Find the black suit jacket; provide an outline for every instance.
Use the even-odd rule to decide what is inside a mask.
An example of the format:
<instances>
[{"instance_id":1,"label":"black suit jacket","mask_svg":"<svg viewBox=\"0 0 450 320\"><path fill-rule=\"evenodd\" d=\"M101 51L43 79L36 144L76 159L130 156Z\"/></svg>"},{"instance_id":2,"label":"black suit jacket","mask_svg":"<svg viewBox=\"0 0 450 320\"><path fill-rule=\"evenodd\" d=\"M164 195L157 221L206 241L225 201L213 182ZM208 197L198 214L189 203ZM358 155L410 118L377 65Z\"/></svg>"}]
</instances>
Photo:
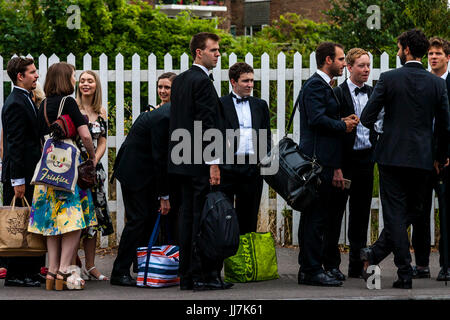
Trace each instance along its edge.
<instances>
[{"instance_id":1,"label":"black suit jacket","mask_svg":"<svg viewBox=\"0 0 450 320\"><path fill-rule=\"evenodd\" d=\"M375 161L382 165L417 168L429 170L433 169L433 121L435 117L435 134L437 138L437 160L442 163L446 157L450 128L449 104L446 86L444 81L425 70L421 64L413 62L405 64L402 68L395 69L381 74L372 94L361 116L361 123L372 130L379 113L383 106L385 111L383 131L377 143L375 151Z\"/></svg>"},{"instance_id":2,"label":"black suit jacket","mask_svg":"<svg viewBox=\"0 0 450 320\"><path fill-rule=\"evenodd\" d=\"M300 118L300 149L307 155L312 156L314 152L314 141L316 144L316 156L318 161L322 166L334 168L340 168L342 163L343 138L346 128L345 122L341 120L340 107L338 100L334 93L332 88L325 82L319 74L316 73L307 80L300 92L299 98Z\"/></svg>"},{"instance_id":3,"label":"black suit jacket","mask_svg":"<svg viewBox=\"0 0 450 320\"><path fill-rule=\"evenodd\" d=\"M333 89L340 103L341 117L346 117L352 114L356 114L353 101L351 95L349 87L347 81L345 81L340 85ZM344 162L346 157L353 149L356 137L356 128L349 133L344 134L343 147L343 156ZM378 136L377 132L373 128L370 132L369 140L370 140L372 147L374 150ZM369 99L373 91L373 87L365 84L364 86L367 90L368 97Z\"/></svg>"},{"instance_id":4,"label":"black suit jacket","mask_svg":"<svg viewBox=\"0 0 450 320\"><path fill-rule=\"evenodd\" d=\"M122 184L132 191L138 191L146 188L150 188L159 196L165 196L169 194L167 172L170 108L170 102L153 111L141 113L132 126L116 157L113 175Z\"/></svg>"},{"instance_id":5,"label":"black suit jacket","mask_svg":"<svg viewBox=\"0 0 450 320\"><path fill-rule=\"evenodd\" d=\"M15 87L6 100L2 110L3 139L2 182L10 182L10 179L14 179L25 178L26 186L30 183L36 166L40 159L41 155L41 143L38 129L37 110L33 103L31 104L25 92Z\"/></svg>"},{"instance_id":6,"label":"black suit jacket","mask_svg":"<svg viewBox=\"0 0 450 320\"><path fill-rule=\"evenodd\" d=\"M257 161L260 162L265 155L270 151L272 143L271 139L270 122L269 109L266 101L250 96L249 99L250 110L251 114L252 128L256 131L257 137L256 141L253 139L253 149L257 155ZM225 129L231 129L235 130L240 129L238 117L231 93L220 98L224 109L225 121ZM237 160L235 156L234 165L226 164L222 167L226 170L249 175L257 174L259 171L256 165L245 166L241 165L237 165ZM260 141L258 133L261 128L267 130L266 149L262 151L259 150ZM234 149L231 153L235 154L239 146L238 136L234 140ZM248 170L247 172L242 172L244 171L241 169ZM261 157L261 152L264 155Z\"/></svg>"},{"instance_id":7,"label":"black suit jacket","mask_svg":"<svg viewBox=\"0 0 450 320\"><path fill-rule=\"evenodd\" d=\"M219 129L223 139L224 127L224 118L223 107L211 80L205 72L200 68L196 66L192 66L191 68L177 76L172 83L171 96L170 133L171 140L174 139L174 131L178 129L184 129L184 133L189 133L189 137L186 138L190 144L190 150L185 149L181 151L176 148L182 141L187 142L182 138L178 141L169 141L169 172L175 174L186 175L190 176L209 175L209 171L208 167L203 160L203 152L205 147L212 142L202 142L201 137L195 140L194 129L194 121L201 121L202 128L201 135L208 129ZM181 154L189 159L180 163L174 163L172 152L175 149L175 155ZM190 151L190 154L185 154L184 151ZM222 145L226 145L225 141Z\"/></svg>"}]
</instances>

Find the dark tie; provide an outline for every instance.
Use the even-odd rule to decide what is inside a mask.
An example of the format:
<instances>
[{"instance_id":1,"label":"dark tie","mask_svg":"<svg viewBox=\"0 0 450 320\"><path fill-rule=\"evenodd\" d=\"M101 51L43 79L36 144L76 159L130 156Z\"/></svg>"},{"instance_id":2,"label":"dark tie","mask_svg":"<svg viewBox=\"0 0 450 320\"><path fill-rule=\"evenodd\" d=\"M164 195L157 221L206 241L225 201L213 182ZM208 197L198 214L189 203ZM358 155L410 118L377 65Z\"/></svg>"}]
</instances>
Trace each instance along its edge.
<instances>
[{"instance_id":1,"label":"dark tie","mask_svg":"<svg viewBox=\"0 0 450 320\"><path fill-rule=\"evenodd\" d=\"M360 88L357 87L355 90L355 95L357 96L360 92L363 93L367 93L367 88L364 84L364 86Z\"/></svg>"},{"instance_id":2,"label":"dark tie","mask_svg":"<svg viewBox=\"0 0 450 320\"><path fill-rule=\"evenodd\" d=\"M213 81L214 81L214 78L212 73L210 73L209 76L210 80Z\"/></svg>"},{"instance_id":3,"label":"dark tie","mask_svg":"<svg viewBox=\"0 0 450 320\"><path fill-rule=\"evenodd\" d=\"M239 104L245 102L249 100L249 97L238 98L236 95L232 94L232 96L236 99L236 103Z\"/></svg>"}]
</instances>

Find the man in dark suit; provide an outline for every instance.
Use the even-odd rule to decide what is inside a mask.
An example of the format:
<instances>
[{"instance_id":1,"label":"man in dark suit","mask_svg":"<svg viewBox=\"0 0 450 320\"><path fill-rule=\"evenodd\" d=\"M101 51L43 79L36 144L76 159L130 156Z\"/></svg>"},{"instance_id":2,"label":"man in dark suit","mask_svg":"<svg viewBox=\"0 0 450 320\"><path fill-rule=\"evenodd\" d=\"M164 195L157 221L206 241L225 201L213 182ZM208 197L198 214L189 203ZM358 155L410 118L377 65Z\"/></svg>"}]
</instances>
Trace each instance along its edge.
<instances>
[{"instance_id":1,"label":"man in dark suit","mask_svg":"<svg viewBox=\"0 0 450 320\"><path fill-rule=\"evenodd\" d=\"M30 185L34 170L41 156L41 147L37 119L37 109L32 100L30 94L36 87L38 76L33 59L20 57L16 57L8 61L7 72L14 85L13 90L6 100L2 110L3 140L3 166L2 170L3 198L4 205L8 205L12 202L14 195L16 198L16 205L21 206L22 202L17 200L25 197L31 205L34 187ZM15 257L8 259L8 270L4 286L40 287L38 275L39 270L45 263L45 257Z\"/></svg>"},{"instance_id":2,"label":"man in dark suit","mask_svg":"<svg viewBox=\"0 0 450 320\"><path fill-rule=\"evenodd\" d=\"M431 278L429 264L430 249L431 243L430 220L430 215L432 203L432 193L433 189L436 185L438 178L434 171L427 187L427 195L422 216L413 223L412 244L414 248L416 264L413 268L413 278ZM450 100L450 78L448 75L448 63L450 59L450 47L449 42L444 39L435 37L429 40L430 46L428 50L428 60L431 67L431 73L441 78L446 81L447 91ZM437 281L444 281L446 276L450 281L450 272L442 270L443 245L441 236L439 245L440 257L440 261L441 269L437 277ZM450 185L448 168L445 167L443 175L448 189ZM450 230L449 225L446 230Z\"/></svg>"},{"instance_id":3,"label":"man in dark suit","mask_svg":"<svg viewBox=\"0 0 450 320\"><path fill-rule=\"evenodd\" d=\"M367 240L367 233L372 197L374 164L373 159L373 152L377 136L376 131L367 129L360 122L354 131L345 134L344 138L342 168L344 178L352 181L349 189L341 190L334 188L332 196L332 201L336 210L330 212L330 222L325 237L324 267L339 280L346 280L344 275L339 268L341 260L338 245L343 215L345 211L347 201L349 198L349 224L348 235L350 246L348 276L358 278L362 276L363 265L360 259L360 249L366 246ZM347 68L350 74L349 78L334 90L340 104L341 116L345 117L354 114L360 116L372 92L373 88L365 83L368 79L370 71L370 58L367 51L360 48L353 48L347 52L346 57Z\"/></svg>"},{"instance_id":4,"label":"man in dark suit","mask_svg":"<svg viewBox=\"0 0 450 320\"><path fill-rule=\"evenodd\" d=\"M218 139L223 138L224 126L223 121L223 107L211 80L209 76L209 71L216 66L220 54L219 49L219 37L211 33L200 33L193 36L190 43L190 51L195 62L191 68L177 76L172 84L171 97L172 108L170 118L169 167L169 173L177 175L181 185L181 210L179 220L180 263L179 268L181 290L203 290L226 289L232 286L223 282L220 275L223 261L211 261L204 256L194 246L195 238L198 233L201 213L211 185L220 185L220 174L219 163L221 162L220 151L206 159L208 142L201 139L206 131L219 133Z\"/></svg>"},{"instance_id":5,"label":"man in dark suit","mask_svg":"<svg viewBox=\"0 0 450 320\"><path fill-rule=\"evenodd\" d=\"M323 254L323 239L325 230L329 221L329 214L335 205L330 202L330 197L333 187L343 188L343 177L341 169L342 165L342 140L345 132L349 132L355 128L358 122L357 116L353 115L341 119L339 103L330 85L333 77L341 75L346 64L342 46L335 43L326 42L319 45L316 51L316 58L318 70L303 86L299 96L300 120L300 148L306 155L317 158L318 163L324 167L320 175L321 182L318 192L319 199L300 215L299 238L300 248L299 261L300 267L298 280L299 284L326 286L339 286L343 283L330 274L325 272L323 268L324 259Z\"/></svg>"},{"instance_id":6,"label":"man in dark suit","mask_svg":"<svg viewBox=\"0 0 450 320\"><path fill-rule=\"evenodd\" d=\"M235 200L235 207L239 223L240 233L243 234L257 231L257 220L263 185L263 180L256 164L270 151L271 145L270 121L268 105L265 101L251 96L254 84L254 69L249 65L240 61L229 68L229 78L233 88L230 94L221 98L225 114L227 130L238 134L234 136L233 164L227 163L223 166L221 188L234 203ZM265 137L264 141L259 140Z\"/></svg>"},{"instance_id":7,"label":"man in dark suit","mask_svg":"<svg viewBox=\"0 0 450 320\"><path fill-rule=\"evenodd\" d=\"M369 264L378 264L393 251L395 263L398 269L398 279L393 283L393 287L407 289L412 288L412 270L407 227L422 213L425 199L427 181L433 168L433 118L435 123L434 130L437 138L436 169L441 167L446 163L449 132L449 104L445 82L425 70L421 63L421 59L426 53L430 45L423 32L416 30L409 30L398 37L398 54L403 67L382 74L361 116L361 121L367 128L372 128L383 105L385 111L383 129L375 149L375 161L379 164L380 182L380 193L383 207L384 229L373 246L361 250L361 257L367 269Z\"/></svg>"},{"instance_id":8,"label":"man in dark suit","mask_svg":"<svg viewBox=\"0 0 450 320\"><path fill-rule=\"evenodd\" d=\"M151 112L144 112L136 119L118 153L114 166L113 177L117 178L121 184L126 216L127 220L120 240L118 252L113 268L110 281L112 285L135 286L137 282L130 276L130 267L135 260L137 247L147 246L159 209L162 215L170 214L169 191L167 167L169 132L170 104L166 104Z\"/></svg>"}]
</instances>

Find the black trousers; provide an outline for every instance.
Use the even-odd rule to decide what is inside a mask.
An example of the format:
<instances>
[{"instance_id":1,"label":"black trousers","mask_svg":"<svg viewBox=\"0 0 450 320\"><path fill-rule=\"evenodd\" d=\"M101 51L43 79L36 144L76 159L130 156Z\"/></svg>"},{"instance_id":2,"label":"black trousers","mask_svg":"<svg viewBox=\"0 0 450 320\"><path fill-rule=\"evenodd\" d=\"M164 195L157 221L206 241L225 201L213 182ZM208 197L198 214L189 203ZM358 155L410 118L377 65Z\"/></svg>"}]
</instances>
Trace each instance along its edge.
<instances>
[{"instance_id":1,"label":"black trousers","mask_svg":"<svg viewBox=\"0 0 450 320\"><path fill-rule=\"evenodd\" d=\"M334 268L339 268L341 261L340 252L338 246L343 216L346 208L347 200L349 201L349 215L348 236L350 244L349 263L350 269L357 271L362 270L363 264L360 259L360 249L366 247L367 241L367 234L372 197L373 185L373 177L374 163L372 159L372 149L366 150L352 151L346 164L342 169L344 178L351 180L351 188L344 190L333 188L331 199L334 210L330 210L330 221L325 234L324 249L324 268L328 270Z\"/></svg>"},{"instance_id":2,"label":"black trousers","mask_svg":"<svg viewBox=\"0 0 450 320\"><path fill-rule=\"evenodd\" d=\"M159 207L159 202L156 193L152 189L148 187L136 192L129 189L123 185L122 190L125 209L126 223L120 240L117 257L114 262L112 273L113 276L126 275L130 275L130 268L133 262L137 268L136 248L140 247L147 247L157 216Z\"/></svg>"},{"instance_id":3,"label":"black trousers","mask_svg":"<svg viewBox=\"0 0 450 320\"><path fill-rule=\"evenodd\" d=\"M429 265L429 260L431 249L431 237L430 224L432 201L432 194L433 190L436 186L437 180L437 176L435 171L431 172L428 180L426 184L424 205L423 210L419 216L412 223L413 230L412 231L412 245L414 249L414 253L416 265L419 266L425 267Z\"/></svg>"},{"instance_id":4,"label":"black trousers","mask_svg":"<svg viewBox=\"0 0 450 320\"><path fill-rule=\"evenodd\" d=\"M209 176L180 176L179 180L181 183L181 207L179 219L179 230L180 252L179 273L181 282L198 281L209 281L213 278L218 277L222 268L223 261L212 261L206 258L194 245L196 236L198 234L201 215L206 199L207 194L210 190Z\"/></svg>"},{"instance_id":5,"label":"black trousers","mask_svg":"<svg viewBox=\"0 0 450 320\"><path fill-rule=\"evenodd\" d=\"M324 167L320 177L322 182L319 187L318 196L318 200L313 203L308 209L301 213L299 228L299 240L300 250L298 260L300 267L300 272L315 274L323 272L323 262L324 264L323 253L324 235L329 222L329 212L333 209L333 205L330 200L333 187L331 184L334 172L333 168Z\"/></svg>"},{"instance_id":6,"label":"black trousers","mask_svg":"<svg viewBox=\"0 0 450 320\"><path fill-rule=\"evenodd\" d=\"M414 221L422 214L424 207L426 186L430 175L429 171L420 169L400 167L385 166L379 165L380 181L380 192L383 210L384 228L379 237L372 247L374 261L370 262L374 264L378 264L392 252L394 255L394 262L398 269L397 273L400 279L407 280L412 279L411 256L409 248L408 227Z\"/></svg>"},{"instance_id":7,"label":"black trousers","mask_svg":"<svg viewBox=\"0 0 450 320\"><path fill-rule=\"evenodd\" d=\"M7 275L6 279L15 278L33 277L39 273L41 267L45 266L45 255L37 257L12 257L4 258L3 263L6 265L1 265L7 268ZM14 195L14 189L9 181L3 183L3 201L4 205L8 206L12 202ZM34 186L30 186L27 182L25 190L25 197L31 206L34 190ZM16 200L16 206L22 206L22 201L17 199Z\"/></svg>"},{"instance_id":8,"label":"black trousers","mask_svg":"<svg viewBox=\"0 0 450 320\"><path fill-rule=\"evenodd\" d=\"M227 172L223 171L223 175L221 177L221 189L235 205L235 209L237 214L240 232L241 235L251 232L256 232L258 215L262 192L263 186L263 178L258 174L251 176L247 176L242 174L231 172Z\"/></svg>"}]
</instances>

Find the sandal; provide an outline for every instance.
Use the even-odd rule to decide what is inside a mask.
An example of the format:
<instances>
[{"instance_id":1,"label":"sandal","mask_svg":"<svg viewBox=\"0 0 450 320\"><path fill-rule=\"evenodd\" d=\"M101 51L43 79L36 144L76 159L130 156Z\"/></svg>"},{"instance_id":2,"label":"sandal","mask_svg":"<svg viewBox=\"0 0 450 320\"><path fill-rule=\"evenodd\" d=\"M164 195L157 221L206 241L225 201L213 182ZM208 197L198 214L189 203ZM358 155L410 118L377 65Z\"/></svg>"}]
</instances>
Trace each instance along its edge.
<instances>
[{"instance_id":1,"label":"sandal","mask_svg":"<svg viewBox=\"0 0 450 320\"><path fill-rule=\"evenodd\" d=\"M46 286L46 290L54 290L55 288L55 282L57 278L57 275L53 273L47 271L46 277ZM53 277L53 279L51 279L47 278L49 276Z\"/></svg>"},{"instance_id":2,"label":"sandal","mask_svg":"<svg viewBox=\"0 0 450 320\"><path fill-rule=\"evenodd\" d=\"M110 279L101 273L100 276L98 278L91 273L92 269L93 270L97 268L94 265L93 267L88 270L87 271L84 267L82 271L85 276L90 280L108 281Z\"/></svg>"},{"instance_id":3,"label":"sandal","mask_svg":"<svg viewBox=\"0 0 450 320\"><path fill-rule=\"evenodd\" d=\"M84 280L81 278L80 273L80 268L76 266L69 266L66 273L64 273L60 271L58 271L58 275L62 275L63 279L56 279L55 288L55 290L62 290L66 289L71 290L80 290L84 289Z\"/></svg>"}]
</instances>

